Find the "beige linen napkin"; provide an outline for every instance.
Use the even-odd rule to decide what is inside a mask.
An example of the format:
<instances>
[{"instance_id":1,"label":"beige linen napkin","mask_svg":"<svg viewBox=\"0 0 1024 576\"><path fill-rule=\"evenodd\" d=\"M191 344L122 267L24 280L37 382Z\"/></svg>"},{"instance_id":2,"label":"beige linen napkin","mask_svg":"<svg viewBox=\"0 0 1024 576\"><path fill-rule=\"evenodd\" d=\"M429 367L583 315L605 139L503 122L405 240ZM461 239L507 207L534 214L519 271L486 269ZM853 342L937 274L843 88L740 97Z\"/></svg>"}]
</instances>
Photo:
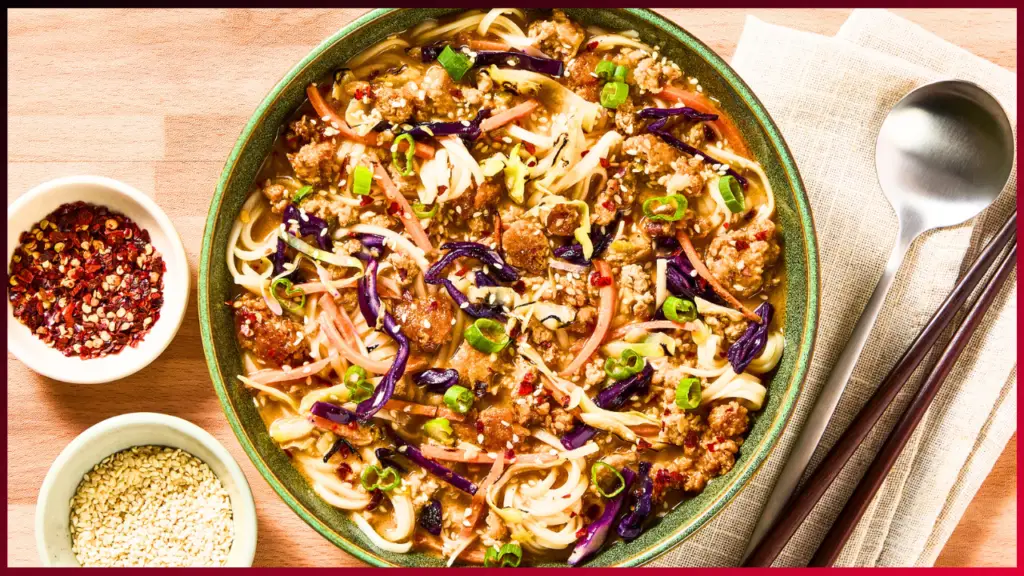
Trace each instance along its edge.
<instances>
[{"instance_id":1,"label":"beige linen napkin","mask_svg":"<svg viewBox=\"0 0 1024 576\"><path fill-rule=\"evenodd\" d=\"M710 523L653 565L738 565L754 525L816 397L879 278L896 238L896 219L877 183L874 167L874 140L887 111L909 90L928 81L951 77L974 81L995 94L1016 126L1016 75L975 56L884 10L855 10L834 38L774 26L749 16L732 64L772 114L793 152L811 200L821 252L822 282L821 313L813 365L792 419L777 448L748 487ZM1014 272L841 555L839 566L900 566L931 565L1016 427L1016 276ZM921 236L910 250L811 466L815 467L955 283L1012 210L1016 200L1016 168L997 203L971 222ZM922 379L920 369L777 560L776 565L805 565Z\"/></svg>"}]
</instances>

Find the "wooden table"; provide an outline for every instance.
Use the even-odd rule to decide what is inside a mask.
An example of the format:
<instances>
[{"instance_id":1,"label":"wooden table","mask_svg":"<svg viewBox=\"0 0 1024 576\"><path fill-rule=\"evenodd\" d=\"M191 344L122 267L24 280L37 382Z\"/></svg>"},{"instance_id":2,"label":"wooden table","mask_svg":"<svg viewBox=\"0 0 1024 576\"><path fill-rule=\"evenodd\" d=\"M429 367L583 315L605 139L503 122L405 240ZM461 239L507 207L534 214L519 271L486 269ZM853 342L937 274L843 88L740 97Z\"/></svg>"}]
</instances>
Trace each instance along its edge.
<instances>
[{"instance_id":1,"label":"wooden table","mask_svg":"<svg viewBox=\"0 0 1024 576\"><path fill-rule=\"evenodd\" d=\"M210 197L229 150L254 107L289 68L319 42L364 11L337 9L333 10L9 11L8 16L8 202L42 181L65 175L92 173L120 179L152 195L170 216L182 237L193 268L197 265L203 226ZM318 536L279 499L251 465L230 430L213 393L202 352L197 315L193 305L175 341L158 361L134 376L112 384L92 386L67 385L37 376L8 354L8 565L38 564L33 535L34 504L41 481L58 452L86 427L111 416L132 411L157 411L184 417L209 431L228 447L248 476L260 513L256 565L359 565L357 561ZM991 475L1000 482L986 484L964 518L965 529L955 532L940 561L946 565L984 564L1011 566L1015 564L1015 442ZM899 12L943 37L1009 69L1016 69L1016 12L993 10L907 10ZM733 51L748 12L768 21L829 35L836 33L848 10L714 10L663 10L728 59Z\"/></svg>"}]
</instances>

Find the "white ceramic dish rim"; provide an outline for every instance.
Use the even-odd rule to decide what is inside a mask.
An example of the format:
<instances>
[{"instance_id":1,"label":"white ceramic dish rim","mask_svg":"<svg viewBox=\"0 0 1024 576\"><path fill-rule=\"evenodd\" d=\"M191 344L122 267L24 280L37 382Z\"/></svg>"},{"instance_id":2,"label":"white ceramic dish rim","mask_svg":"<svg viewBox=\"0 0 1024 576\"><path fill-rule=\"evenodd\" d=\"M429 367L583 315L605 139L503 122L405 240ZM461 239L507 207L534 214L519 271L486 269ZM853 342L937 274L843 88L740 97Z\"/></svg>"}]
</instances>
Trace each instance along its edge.
<instances>
[{"instance_id":1,"label":"white ceramic dish rim","mask_svg":"<svg viewBox=\"0 0 1024 576\"><path fill-rule=\"evenodd\" d=\"M21 232L64 203L79 200L88 201L99 195L125 200L119 204L103 203L114 211L121 212L150 232L152 243L162 255L167 266L164 278L164 299L159 318L137 347L126 347L117 354L89 360L65 356L56 350L45 345L14 317L9 300L7 306L9 351L30 368L40 374L64 382L87 384L104 383L126 377L146 367L167 348L183 322L191 290L191 272L181 239L171 221L154 200L132 186L107 177L86 175L59 178L42 183L19 197L8 207L7 258L8 266ZM155 223L155 228L144 221L150 219Z\"/></svg>"},{"instance_id":2,"label":"white ceramic dish rim","mask_svg":"<svg viewBox=\"0 0 1024 576\"><path fill-rule=\"evenodd\" d=\"M164 414L140 412L111 417L90 427L68 444L52 464L40 488L35 515L35 538L40 560L44 566L79 566L70 550L70 534L68 530L70 501L83 475L110 454L138 445L162 445L182 449L207 463L230 493L235 536L225 566L246 567L252 566L257 540L257 517L253 498L247 479L238 464L222 444L208 432L184 419ZM56 505L61 514L63 530L47 527L46 514ZM62 493L65 497L62 502L55 501ZM95 448L105 442L106 449ZM67 538L59 543L56 538Z\"/></svg>"}]
</instances>

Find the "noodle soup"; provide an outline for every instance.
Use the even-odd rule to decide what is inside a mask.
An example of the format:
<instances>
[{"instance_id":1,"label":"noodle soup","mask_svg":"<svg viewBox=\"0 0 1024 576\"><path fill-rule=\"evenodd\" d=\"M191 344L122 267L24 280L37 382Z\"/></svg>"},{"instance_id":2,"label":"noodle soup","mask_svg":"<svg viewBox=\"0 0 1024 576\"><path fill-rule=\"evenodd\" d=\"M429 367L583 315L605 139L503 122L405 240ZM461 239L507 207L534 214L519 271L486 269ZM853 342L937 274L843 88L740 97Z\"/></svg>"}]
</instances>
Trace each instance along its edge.
<instances>
[{"instance_id":1,"label":"noodle soup","mask_svg":"<svg viewBox=\"0 0 1024 576\"><path fill-rule=\"evenodd\" d=\"M509 566L554 559L581 565L614 539L633 540L675 504L702 491L710 480L731 470L754 415L765 402L765 380L783 355L783 271L772 189L736 127L694 78L629 32L585 28L558 11L526 15L518 10L489 10L425 23L376 45L307 89L309 99L283 128L232 231L226 258L238 289L232 305L246 371L237 380L252 392L269 432L325 502L344 511L375 546L394 553L429 551L451 562Z\"/></svg>"}]
</instances>

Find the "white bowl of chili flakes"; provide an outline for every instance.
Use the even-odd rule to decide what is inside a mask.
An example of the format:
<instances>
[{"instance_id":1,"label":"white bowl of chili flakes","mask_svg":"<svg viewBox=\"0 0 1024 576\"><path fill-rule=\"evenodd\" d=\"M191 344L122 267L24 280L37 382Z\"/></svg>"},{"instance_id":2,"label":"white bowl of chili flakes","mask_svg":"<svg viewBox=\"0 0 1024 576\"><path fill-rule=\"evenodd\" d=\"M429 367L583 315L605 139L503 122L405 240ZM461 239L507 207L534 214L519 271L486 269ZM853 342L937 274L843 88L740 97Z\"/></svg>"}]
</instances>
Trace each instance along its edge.
<instances>
[{"instance_id":1,"label":"white bowl of chili flakes","mask_svg":"<svg viewBox=\"0 0 1024 576\"><path fill-rule=\"evenodd\" d=\"M182 242L169 218L152 199L130 185L100 176L71 176L48 181L19 196L8 208L7 226L8 306L8 350L31 369L52 379L74 383L103 383L126 377L146 367L167 348L182 323L190 291L190 272ZM44 220L54 213L60 214L61 225ZM92 218L102 220L104 226L93 226ZM80 236L89 241L80 245Z\"/></svg>"}]
</instances>

